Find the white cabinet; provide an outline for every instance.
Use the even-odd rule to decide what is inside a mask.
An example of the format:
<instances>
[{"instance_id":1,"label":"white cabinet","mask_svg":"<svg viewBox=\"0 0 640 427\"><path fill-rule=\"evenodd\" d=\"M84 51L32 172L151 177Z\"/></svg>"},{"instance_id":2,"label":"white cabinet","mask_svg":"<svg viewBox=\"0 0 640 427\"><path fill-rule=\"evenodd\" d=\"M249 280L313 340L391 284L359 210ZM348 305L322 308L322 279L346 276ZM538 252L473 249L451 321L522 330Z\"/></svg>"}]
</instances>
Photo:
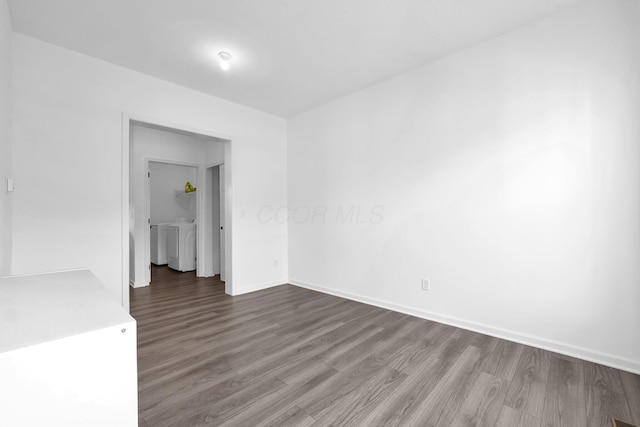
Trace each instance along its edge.
<instances>
[{"instance_id":1,"label":"white cabinet","mask_svg":"<svg viewBox=\"0 0 640 427\"><path fill-rule=\"evenodd\" d=\"M124 427L137 425L137 389L136 322L104 288L89 270L12 277L0 279L0 426L115 426Z\"/></svg>"}]
</instances>

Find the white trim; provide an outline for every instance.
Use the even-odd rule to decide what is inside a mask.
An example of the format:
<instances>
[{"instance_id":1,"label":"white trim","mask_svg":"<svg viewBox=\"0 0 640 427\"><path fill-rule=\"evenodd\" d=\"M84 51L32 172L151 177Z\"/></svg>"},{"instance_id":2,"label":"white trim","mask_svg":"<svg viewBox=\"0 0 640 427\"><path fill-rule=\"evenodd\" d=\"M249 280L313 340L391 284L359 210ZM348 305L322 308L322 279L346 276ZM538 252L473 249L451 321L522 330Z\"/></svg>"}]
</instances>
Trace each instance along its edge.
<instances>
[{"instance_id":1,"label":"white trim","mask_svg":"<svg viewBox=\"0 0 640 427\"><path fill-rule=\"evenodd\" d=\"M225 162L223 166L224 192L225 213L224 224L224 242L225 252L224 269L221 273L221 277L225 282L225 292L230 295L233 295L232 279L236 277L236 262L232 260L238 259L236 252L236 245L233 244L233 218L232 213L234 210L234 198L233 187L236 180L237 168L235 164L236 159L232 153L235 146L230 143L224 145L224 156Z\"/></svg>"},{"instance_id":2,"label":"white trim","mask_svg":"<svg viewBox=\"0 0 640 427\"><path fill-rule=\"evenodd\" d=\"M146 287L150 285L150 283L144 281L132 282L130 281L129 283L131 288L137 288Z\"/></svg>"},{"instance_id":3,"label":"white trim","mask_svg":"<svg viewBox=\"0 0 640 427\"><path fill-rule=\"evenodd\" d=\"M296 286L383 308L394 311L468 330L522 344L581 359L634 373L640 375L640 363L627 359L591 350L517 332L435 313L407 306L392 303L352 293L326 287L295 279L290 279L289 283Z\"/></svg>"},{"instance_id":4,"label":"white trim","mask_svg":"<svg viewBox=\"0 0 640 427\"><path fill-rule=\"evenodd\" d=\"M236 296L244 294L262 290L277 286L283 285L288 283L286 279L282 279L280 280L276 280L263 283L256 284L243 286L239 289L236 287L231 295Z\"/></svg>"},{"instance_id":5,"label":"white trim","mask_svg":"<svg viewBox=\"0 0 640 427\"><path fill-rule=\"evenodd\" d=\"M213 130L209 130L190 126L166 120L157 119L142 115L127 113L122 113L129 118L129 120L145 124L155 125L166 128L188 132L212 137L220 140L220 142L229 142L233 140L234 136Z\"/></svg>"},{"instance_id":6,"label":"white trim","mask_svg":"<svg viewBox=\"0 0 640 427\"><path fill-rule=\"evenodd\" d=\"M121 268L121 280L122 284L121 295L121 303L124 309L128 312L130 311L129 285L130 273L129 269L130 253L129 247L130 243L129 239L130 213L129 192L130 146L130 129L131 115L123 112L122 119L122 142L121 146L122 184L121 194L122 194L121 202L122 210L121 214L122 228L122 234L121 247L122 251Z\"/></svg>"}]
</instances>

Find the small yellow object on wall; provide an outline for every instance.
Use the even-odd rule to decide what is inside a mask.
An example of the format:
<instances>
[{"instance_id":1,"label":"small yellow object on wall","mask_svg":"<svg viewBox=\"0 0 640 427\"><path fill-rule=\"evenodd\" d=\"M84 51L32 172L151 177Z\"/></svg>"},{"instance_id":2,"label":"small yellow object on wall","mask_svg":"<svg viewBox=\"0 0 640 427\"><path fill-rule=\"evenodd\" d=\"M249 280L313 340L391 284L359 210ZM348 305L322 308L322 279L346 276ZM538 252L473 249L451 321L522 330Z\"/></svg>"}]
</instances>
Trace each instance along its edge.
<instances>
[{"instance_id":1,"label":"small yellow object on wall","mask_svg":"<svg viewBox=\"0 0 640 427\"><path fill-rule=\"evenodd\" d=\"M185 193L191 193L196 191L196 188L192 186L192 185L188 180L185 185Z\"/></svg>"}]
</instances>

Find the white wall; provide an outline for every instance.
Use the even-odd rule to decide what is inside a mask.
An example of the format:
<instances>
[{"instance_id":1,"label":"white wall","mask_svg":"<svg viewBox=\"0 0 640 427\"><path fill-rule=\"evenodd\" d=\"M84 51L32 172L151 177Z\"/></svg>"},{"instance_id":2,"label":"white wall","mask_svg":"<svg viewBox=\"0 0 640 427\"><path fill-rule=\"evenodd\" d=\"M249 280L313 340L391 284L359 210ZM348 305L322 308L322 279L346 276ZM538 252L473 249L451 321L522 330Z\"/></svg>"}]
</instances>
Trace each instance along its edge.
<instances>
[{"instance_id":1,"label":"white wall","mask_svg":"<svg viewBox=\"0 0 640 427\"><path fill-rule=\"evenodd\" d=\"M289 272L290 282L346 296L640 372L640 138L640 1L616 0L589 3L476 46L291 119L288 128L289 209L293 214L289 224ZM431 292L421 291L422 277L431 279ZM265 212L264 222L279 223Z\"/></svg>"},{"instance_id":2,"label":"white wall","mask_svg":"<svg viewBox=\"0 0 640 427\"><path fill-rule=\"evenodd\" d=\"M14 168L17 190L13 195L13 274L84 267L90 268L112 293L127 306L129 293L123 293L122 253L128 242L122 242L122 166L123 162L122 141L123 112L198 129L214 131L232 137L233 210L233 282L237 293L286 281L287 224L259 224L256 211L265 203L285 204L286 200L286 123L283 119L178 86L18 34L13 35L13 112ZM277 268L273 266L274 258L281 260Z\"/></svg>"},{"instance_id":3,"label":"white wall","mask_svg":"<svg viewBox=\"0 0 640 427\"><path fill-rule=\"evenodd\" d=\"M11 77L12 67L11 48L12 30L6 0L0 0L0 277L10 274L11 256L11 194L6 192L6 179L11 176L11 129L10 114L11 108Z\"/></svg>"},{"instance_id":4,"label":"white wall","mask_svg":"<svg viewBox=\"0 0 640 427\"><path fill-rule=\"evenodd\" d=\"M149 168L151 173L150 182L150 219L152 224L162 223L174 221L176 218L183 217L192 220L196 219L196 193L185 193L184 189L186 182L190 182L196 189L198 185L197 178L197 168L188 166L154 162L150 162Z\"/></svg>"}]
</instances>

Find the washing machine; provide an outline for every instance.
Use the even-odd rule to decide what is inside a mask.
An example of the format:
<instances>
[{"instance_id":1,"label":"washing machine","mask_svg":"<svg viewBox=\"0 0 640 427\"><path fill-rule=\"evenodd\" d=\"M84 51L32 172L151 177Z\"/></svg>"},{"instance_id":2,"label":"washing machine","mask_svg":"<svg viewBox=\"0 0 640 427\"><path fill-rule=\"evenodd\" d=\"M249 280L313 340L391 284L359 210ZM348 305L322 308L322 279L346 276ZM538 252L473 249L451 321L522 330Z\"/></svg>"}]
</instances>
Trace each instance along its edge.
<instances>
[{"instance_id":1,"label":"washing machine","mask_svg":"<svg viewBox=\"0 0 640 427\"><path fill-rule=\"evenodd\" d=\"M150 226L150 262L156 265L164 265L168 264L167 245L167 226L176 225L193 222L193 220L180 217L171 222L163 223L155 223Z\"/></svg>"},{"instance_id":2,"label":"washing machine","mask_svg":"<svg viewBox=\"0 0 640 427\"><path fill-rule=\"evenodd\" d=\"M175 270L183 272L192 271L196 269L196 256L197 252L196 227L195 223L174 223L166 226L167 240L167 250L168 266Z\"/></svg>"}]
</instances>

